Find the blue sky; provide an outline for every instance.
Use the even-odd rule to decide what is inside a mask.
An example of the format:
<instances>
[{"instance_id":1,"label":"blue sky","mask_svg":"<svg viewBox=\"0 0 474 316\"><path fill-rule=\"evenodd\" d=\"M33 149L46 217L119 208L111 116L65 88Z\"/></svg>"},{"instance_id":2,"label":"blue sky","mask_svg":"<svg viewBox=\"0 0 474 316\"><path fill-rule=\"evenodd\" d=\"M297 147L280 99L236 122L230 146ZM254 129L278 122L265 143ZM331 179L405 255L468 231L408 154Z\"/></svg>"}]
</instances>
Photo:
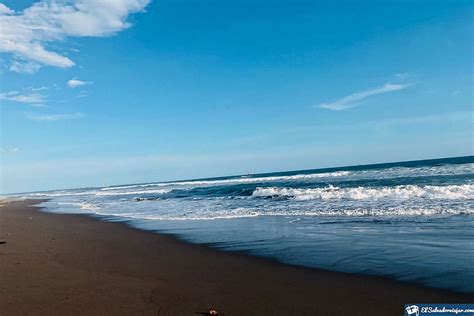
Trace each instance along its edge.
<instances>
[{"instance_id":1,"label":"blue sky","mask_svg":"<svg viewBox=\"0 0 474 316\"><path fill-rule=\"evenodd\" d=\"M177 1L119 0L36 1L0 0L0 33L1 189L3 193L216 176L467 155L473 154L473 1Z\"/></svg>"}]
</instances>

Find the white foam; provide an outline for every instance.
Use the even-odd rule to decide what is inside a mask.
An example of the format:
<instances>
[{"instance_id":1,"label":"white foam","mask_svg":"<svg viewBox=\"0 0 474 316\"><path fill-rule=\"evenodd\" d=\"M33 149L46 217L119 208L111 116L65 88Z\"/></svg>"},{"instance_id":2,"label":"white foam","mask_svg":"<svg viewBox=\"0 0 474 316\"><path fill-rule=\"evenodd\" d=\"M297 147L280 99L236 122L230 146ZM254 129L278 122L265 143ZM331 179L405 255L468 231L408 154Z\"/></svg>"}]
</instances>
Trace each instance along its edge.
<instances>
[{"instance_id":1,"label":"white foam","mask_svg":"<svg viewBox=\"0 0 474 316\"><path fill-rule=\"evenodd\" d=\"M172 189L157 189L153 190L149 190L131 191L118 192L112 191L100 191L95 193L94 195L99 196L108 196L129 195L150 194L163 194L168 193L172 191Z\"/></svg>"},{"instance_id":2,"label":"white foam","mask_svg":"<svg viewBox=\"0 0 474 316\"><path fill-rule=\"evenodd\" d=\"M202 220L235 219L241 218L262 217L272 216L297 217L289 222L292 223L300 221L302 217L324 217L328 216L345 217L402 217L425 216L448 215L458 215L462 214L469 215L474 215L474 210L471 208L464 209L436 208L438 207L428 208L411 208L393 207L382 209L370 209L358 208L338 210L300 210L291 211L287 210L261 211L250 209L243 209L238 211L216 210L211 211L205 210L199 210L193 213L153 214L134 212L111 213L101 210L96 210L92 212L101 215L115 216L121 218L140 220L180 221L193 220L191 221ZM87 208L82 209L91 211Z\"/></svg>"},{"instance_id":3,"label":"white foam","mask_svg":"<svg viewBox=\"0 0 474 316\"><path fill-rule=\"evenodd\" d=\"M169 185L166 183L151 183L147 184L139 184L135 185L117 186L107 187L101 188L101 191L118 190L134 188L146 187L155 186L164 186Z\"/></svg>"},{"instance_id":4,"label":"white foam","mask_svg":"<svg viewBox=\"0 0 474 316\"><path fill-rule=\"evenodd\" d=\"M71 191L57 191L49 192L31 193L26 195L25 197L56 197L75 196L84 196L93 194L96 191L90 191L77 192Z\"/></svg>"},{"instance_id":5,"label":"white foam","mask_svg":"<svg viewBox=\"0 0 474 316\"><path fill-rule=\"evenodd\" d=\"M263 176L259 177L243 176L236 178L227 179L193 180L168 182L152 183L119 186L103 187L100 191L109 191L153 187L178 186L194 186L224 185L254 183L277 181L287 181L298 180L302 181L314 179L320 179L336 177L350 177L356 179L381 179L405 177L431 176L438 175L446 175L469 174L474 172L474 164L470 163L468 164L432 166L428 167L397 167L352 171L340 171L321 173L300 174L281 176Z\"/></svg>"},{"instance_id":6,"label":"white foam","mask_svg":"<svg viewBox=\"0 0 474 316\"><path fill-rule=\"evenodd\" d=\"M57 203L58 206L62 205L66 205L70 207L68 208L77 208L81 210L89 211L94 213L98 212L101 208L97 205L89 202L57 202ZM45 203L44 204L48 205L51 203L49 202Z\"/></svg>"},{"instance_id":7,"label":"white foam","mask_svg":"<svg viewBox=\"0 0 474 316\"><path fill-rule=\"evenodd\" d=\"M243 184L248 183L268 182L273 181L283 181L300 180L318 178L337 177L346 176L352 173L348 171L336 171L338 172L322 173L306 174L302 174L287 176L280 176L258 177L253 178L251 177L242 177L229 179L215 180L199 180L181 181L162 183L155 183L135 185L124 186L114 187L106 187L101 189L101 191L117 190L137 188L155 186L161 187L162 186L181 186L188 185L192 186L209 185Z\"/></svg>"},{"instance_id":8,"label":"white foam","mask_svg":"<svg viewBox=\"0 0 474 316\"><path fill-rule=\"evenodd\" d=\"M79 203L81 204L79 205L81 209L86 210L92 211L96 211L100 209L97 205L91 204L93 203L81 202L83 203Z\"/></svg>"},{"instance_id":9,"label":"white foam","mask_svg":"<svg viewBox=\"0 0 474 316\"><path fill-rule=\"evenodd\" d=\"M467 208L462 210L449 208L439 208L435 207L429 208L418 208L410 207L406 208L400 207L389 207L391 208L377 209L369 209L359 208L335 210L319 210L297 211L271 212L267 212L263 214L258 214L261 216L305 216L309 217L314 216L330 216L365 217L369 216L380 217L399 217L424 216L447 215L459 215L461 214L470 215L474 214L474 210L471 208Z\"/></svg>"},{"instance_id":10,"label":"white foam","mask_svg":"<svg viewBox=\"0 0 474 316\"><path fill-rule=\"evenodd\" d=\"M427 204L423 201L417 204L393 203L383 203L384 207L378 203L360 204L354 202L350 204L338 200L334 202L327 200L323 203L288 204L282 205L265 203L265 207L254 206L233 208L220 203L202 204L191 202L187 204L182 204L171 201L169 205L166 200L163 205L157 205L153 203L136 205L128 202L111 204L107 203L95 203L82 201L68 202L56 202L54 200L42 203L49 211L63 213L85 213L109 216L125 219L140 220L159 220L163 221L196 220L235 219L241 218L275 216L286 216L298 217L290 223L298 222L302 217L340 216L347 217L400 217L423 216L452 215L474 215L474 208L469 202L462 204L447 205L442 203Z\"/></svg>"},{"instance_id":11,"label":"white foam","mask_svg":"<svg viewBox=\"0 0 474 316\"><path fill-rule=\"evenodd\" d=\"M169 184L182 185L220 185L224 184L247 183L252 183L265 182L276 181L310 179L315 178L338 177L348 175L351 173L348 171L338 171L336 172L326 173L304 174L295 175L289 176L280 176L260 177L250 178L252 177L230 179L222 180L215 180L193 181L175 182Z\"/></svg>"},{"instance_id":12,"label":"white foam","mask_svg":"<svg viewBox=\"0 0 474 316\"><path fill-rule=\"evenodd\" d=\"M53 198L46 205L55 212L98 214L122 218L150 220L203 220L240 218L262 216L294 216L300 218L304 216L390 216L394 217L469 214L474 214L474 183L454 185L406 185L375 187L366 186L356 187L345 187L337 185L339 179L346 181L358 180L352 183L374 183L363 180L408 177L429 177L433 175L471 175L474 164L454 166L440 166L415 168L399 167L380 169L309 174L299 174L287 176L256 177L246 176L237 178L213 180L182 181L167 183L155 183L109 187L98 189L59 190L50 192L35 193L29 196L45 196ZM243 195L225 195L225 190L216 195L191 194L171 196L167 199L160 199L160 195L176 190L188 190L202 186L207 186L254 183L251 187L260 186L249 196ZM302 187L318 183L322 186L331 181L332 186L314 188ZM151 201L145 194L156 194ZM432 183L431 178L427 178L428 183ZM421 179L415 183L423 183ZM402 178L398 183L404 183Z\"/></svg>"},{"instance_id":13,"label":"white foam","mask_svg":"<svg viewBox=\"0 0 474 316\"><path fill-rule=\"evenodd\" d=\"M420 198L439 199L472 199L474 196L474 185L469 184L463 185L433 186L402 185L393 187L370 188L366 187L346 188L342 188L331 186L320 188L301 189L272 187L266 188L257 188L252 194L253 197L279 197L292 198L296 200L328 200L341 199L360 200L385 198L400 199Z\"/></svg>"}]
</instances>

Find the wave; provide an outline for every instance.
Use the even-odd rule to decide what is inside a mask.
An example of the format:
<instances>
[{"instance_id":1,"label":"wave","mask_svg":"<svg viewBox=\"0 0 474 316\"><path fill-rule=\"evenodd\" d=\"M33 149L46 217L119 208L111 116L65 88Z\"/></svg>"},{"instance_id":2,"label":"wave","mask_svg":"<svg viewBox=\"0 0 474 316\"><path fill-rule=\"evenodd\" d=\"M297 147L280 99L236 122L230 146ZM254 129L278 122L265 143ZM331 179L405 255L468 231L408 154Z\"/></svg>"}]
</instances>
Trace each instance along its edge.
<instances>
[{"instance_id":1,"label":"wave","mask_svg":"<svg viewBox=\"0 0 474 316\"><path fill-rule=\"evenodd\" d=\"M201 185L216 185L235 184L256 183L260 182L281 181L285 181L310 179L319 178L338 177L350 175L352 173L349 171L335 171L337 172L324 173L304 174L300 174L288 176L278 176L258 177L242 176L238 178L215 180L195 180L181 181L161 183L156 183L133 185L113 187L106 187L101 189L101 191L119 190L155 186L177 186L188 185L192 186Z\"/></svg>"},{"instance_id":2,"label":"wave","mask_svg":"<svg viewBox=\"0 0 474 316\"><path fill-rule=\"evenodd\" d=\"M106 187L99 189L102 191L118 190L127 189L144 187L157 186L164 186L169 185L166 183L151 183L147 184L138 184L134 185L116 186Z\"/></svg>"},{"instance_id":3,"label":"wave","mask_svg":"<svg viewBox=\"0 0 474 316\"><path fill-rule=\"evenodd\" d=\"M107 203L88 201L55 202L53 200L42 203L50 211L57 213L90 214L107 216L119 220L154 220L167 221L200 220L235 219L241 218L274 216L279 217L295 217L299 218L306 217L372 217L399 218L417 216L440 216L463 215L474 215L474 207L471 203L434 203L428 204L424 201L420 204L411 204L399 203L398 201L385 203L346 203L319 203L301 204L293 203L292 205L267 203L263 208L257 204L234 208L226 206L220 203L212 204L173 204L160 205L147 203L138 205L132 202ZM149 201L140 198L132 201Z\"/></svg>"},{"instance_id":4,"label":"wave","mask_svg":"<svg viewBox=\"0 0 474 316\"><path fill-rule=\"evenodd\" d=\"M23 197L56 197L75 196L84 196L93 194L94 191L79 192L67 191L57 191L53 192L31 193Z\"/></svg>"},{"instance_id":5,"label":"wave","mask_svg":"<svg viewBox=\"0 0 474 316\"><path fill-rule=\"evenodd\" d=\"M394 207L381 209L377 208L370 209L366 208L358 208L335 210L297 210L293 211L285 210L261 211L254 209L242 209L238 211L218 210L209 211L199 210L193 213L152 214L139 212L110 212L92 204L84 203L79 203L75 206L79 206L81 211L99 215L109 216L129 220L155 220L164 221L209 220L232 219L275 216L276 217L298 217L294 220L289 220L290 224L300 221L302 217L374 217L397 218L420 216L473 215L474 209L470 208L461 209L437 207L425 208L416 208L410 207L406 208L400 207Z\"/></svg>"},{"instance_id":6,"label":"wave","mask_svg":"<svg viewBox=\"0 0 474 316\"><path fill-rule=\"evenodd\" d=\"M152 183L129 185L104 187L99 191L108 191L140 188L153 187L180 186L201 186L216 185L239 184L259 183L263 182L282 181L291 181L296 180L302 181L314 179L319 179L345 177L351 177L351 179L384 179L406 177L440 176L447 175L464 175L473 174L474 168L474 164L469 163L458 165L449 165L418 167L396 167L377 169L356 170L348 171L339 171L320 173L308 173L291 175L273 176L257 176L255 177L248 175L233 178L223 179L195 180L191 180L168 182Z\"/></svg>"},{"instance_id":7,"label":"wave","mask_svg":"<svg viewBox=\"0 0 474 316\"><path fill-rule=\"evenodd\" d=\"M331 186L320 188L303 189L270 187L268 188L258 188L252 193L252 197L275 198L275 197L286 198L291 198L297 200L330 200L339 199L360 200L385 198L400 199L420 198L437 199L460 199L462 200L474 198L474 184L466 184L464 185L433 186L403 185L392 187L370 188L366 187L346 188Z\"/></svg>"},{"instance_id":8,"label":"wave","mask_svg":"<svg viewBox=\"0 0 474 316\"><path fill-rule=\"evenodd\" d=\"M336 171L338 172L324 173L306 174L302 174L287 176L280 176L258 177L252 178L250 177L220 180L213 180L193 181L175 182L169 184L184 185L208 185L223 184L246 183L252 183L263 182L278 181L287 180L285 181L294 180L309 179L318 178L335 177L346 176L352 173L348 171Z\"/></svg>"},{"instance_id":9,"label":"wave","mask_svg":"<svg viewBox=\"0 0 474 316\"><path fill-rule=\"evenodd\" d=\"M383 209L377 208L358 208L334 210L319 210L297 211L268 212L257 215L264 216L299 216L303 217L305 216L309 217L316 216L333 216L340 217L338 216L351 217L369 217L367 216L382 217L429 216L442 215L470 215L474 214L474 209L470 208L463 209L436 207L427 207L423 208L409 207L405 208L401 207L388 207Z\"/></svg>"},{"instance_id":10,"label":"wave","mask_svg":"<svg viewBox=\"0 0 474 316\"><path fill-rule=\"evenodd\" d=\"M151 194L165 194L170 192L174 190L171 189L157 189L153 190L149 190L131 191L120 192L110 191L103 191L97 192L93 195L100 196L109 196L128 195Z\"/></svg>"},{"instance_id":11,"label":"wave","mask_svg":"<svg viewBox=\"0 0 474 316\"><path fill-rule=\"evenodd\" d=\"M28 197L57 197L80 196L112 196L129 195L152 194L163 194L171 192L174 189L152 189L146 190L124 191L117 191L113 190L94 190L78 192L70 191L57 191L49 192L31 193L25 196ZM130 187L122 187L122 189L128 188Z\"/></svg>"},{"instance_id":12,"label":"wave","mask_svg":"<svg viewBox=\"0 0 474 316\"><path fill-rule=\"evenodd\" d=\"M60 207L64 206L68 206L68 209L74 209L78 208L78 210L89 211L93 213L97 213L101 208L97 205L90 202L57 202L57 205ZM46 201L45 205L49 205L51 203L47 202Z\"/></svg>"}]
</instances>

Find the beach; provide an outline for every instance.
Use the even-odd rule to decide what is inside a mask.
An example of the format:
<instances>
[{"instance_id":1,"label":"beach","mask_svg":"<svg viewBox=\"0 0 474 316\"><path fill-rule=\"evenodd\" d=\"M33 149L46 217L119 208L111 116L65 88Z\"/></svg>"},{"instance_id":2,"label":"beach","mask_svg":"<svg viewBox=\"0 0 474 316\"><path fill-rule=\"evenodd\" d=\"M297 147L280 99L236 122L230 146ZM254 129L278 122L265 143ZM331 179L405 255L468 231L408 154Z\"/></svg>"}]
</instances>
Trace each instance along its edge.
<instances>
[{"instance_id":1,"label":"beach","mask_svg":"<svg viewBox=\"0 0 474 316\"><path fill-rule=\"evenodd\" d=\"M86 214L105 221L121 222L137 229L168 234L194 244L206 244L223 251L242 252L292 265L356 274L379 276L429 287L474 294L474 243L473 217L474 213L474 157L459 157L457 158L323 169L303 170L228 177L65 189L17 194L16 198L40 198L46 200L40 204L46 212L62 214Z\"/></svg>"},{"instance_id":2,"label":"beach","mask_svg":"<svg viewBox=\"0 0 474 316\"><path fill-rule=\"evenodd\" d=\"M405 303L424 302L462 303L472 301L473 296L393 281L383 278L341 273L286 265L236 252L222 252L203 245L188 244L171 236L134 229L123 223L105 222L83 215L41 213L38 207L32 207L38 200L4 201L0 210L0 241L6 242L0 245L0 315L34 314L39 315L105 315L194 315L207 312L211 306L224 315L401 315Z\"/></svg>"},{"instance_id":3,"label":"beach","mask_svg":"<svg viewBox=\"0 0 474 316\"><path fill-rule=\"evenodd\" d=\"M19 315L238 315L338 315L474 316L474 173L472 68L474 1L294 1L0 0L0 316Z\"/></svg>"}]
</instances>

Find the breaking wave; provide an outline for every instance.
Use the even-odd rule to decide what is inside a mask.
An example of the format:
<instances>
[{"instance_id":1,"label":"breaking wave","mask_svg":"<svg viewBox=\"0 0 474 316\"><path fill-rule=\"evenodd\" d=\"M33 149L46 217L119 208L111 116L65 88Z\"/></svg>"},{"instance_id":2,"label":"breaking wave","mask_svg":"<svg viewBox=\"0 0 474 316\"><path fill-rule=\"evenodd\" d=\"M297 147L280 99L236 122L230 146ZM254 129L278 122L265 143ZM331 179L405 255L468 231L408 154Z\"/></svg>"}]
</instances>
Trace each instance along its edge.
<instances>
[{"instance_id":1,"label":"breaking wave","mask_svg":"<svg viewBox=\"0 0 474 316\"><path fill-rule=\"evenodd\" d=\"M279 176L257 177L244 177L228 179L204 180L196 180L182 181L158 183L130 185L126 186L110 187L101 188L101 191L105 191L129 189L147 187L156 186L154 187L171 186L182 186L187 185L191 186L208 185L216 185L237 184L256 183L260 182L283 181L299 180L319 178L340 177L349 175L352 173L348 171L335 171L337 172L306 174L300 174L288 176Z\"/></svg>"},{"instance_id":2,"label":"breaking wave","mask_svg":"<svg viewBox=\"0 0 474 316\"><path fill-rule=\"evenodd\" d=\"M465 175L474 173L474 164L468 163L459 165L444 165L424 167L395 167L384 169L361 170L312 173L305 173L290 175L264 176L244 176L225 179L191 180L167 182L138 184L134 184L121 186L112 186L101 188L100 191L108 191L130 189L153 187L178 186L200 186L217 185L240 184L246 184L277 181L299 181L345 177L351 177L355 179L382 179L406 177L437 176Z\"/></svg>"},{"instance_id":3,"label":"breaking wave","mask_svg":"<svg viewBox=\"0 0 474 316\"><path fill-rule=\"evenodd\" d=\"M205 220L233 219L255 217L266 217L270 216L283 217L366 217L402 218L417 216L460 215L470 215L474 214L474 210L472 207L458 208L449 208L434 205L426 207L400 206L394 206L382 208L377 208L355 207L336 209L330 208L328 209L311 207L307 209L292 210L288 209L269 209L265 210L254 208L238 208L234 210L218 208L196 209L193 211L153 212L141 212L133 209L111 209L104 205L100 206L92 203L80 202L78 203L60 203L60 207L56 211L62 213L66 208L72 213L91 214L107 216L125 220L158 220L162 221Z\"/></svg>"},{"instance_id":4,"label":"breaking wave","mask_svg":"<svg viewBox=\"0 0 474 316\"><path fill-rule=\"evenodd\" d=\"M363 187L343 188L332 186L321 188L300 189L294 188L280 188L276 187L262 188L258 188L252 193L252 197L277 198L292 198L296 200L331 200L338 199L359 200L387 198L396 199L422 198L433 199L460 199L462 200L474 198L474 184L465 184L463 185L433 186L429 185L425 186L411 185L401 185L393 187L385 187L377 188Z\"/></svg>"}]
</instances>

